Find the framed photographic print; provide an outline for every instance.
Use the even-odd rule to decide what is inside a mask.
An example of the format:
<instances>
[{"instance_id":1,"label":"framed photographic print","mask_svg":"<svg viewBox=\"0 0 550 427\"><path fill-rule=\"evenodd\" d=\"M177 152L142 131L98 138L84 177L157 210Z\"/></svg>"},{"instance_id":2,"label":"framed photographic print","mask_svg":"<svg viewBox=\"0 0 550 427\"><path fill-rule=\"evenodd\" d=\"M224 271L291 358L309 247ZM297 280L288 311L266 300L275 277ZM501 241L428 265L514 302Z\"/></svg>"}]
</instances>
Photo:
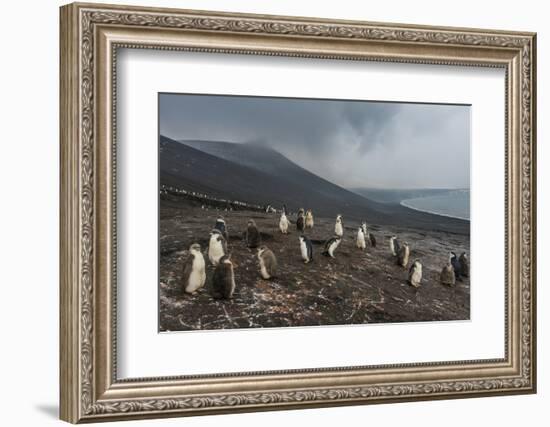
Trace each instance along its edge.
<instances>
[{"instance_id":1,"label":"framed photographic print","mask_svg":"<svg viewBox=\"0 0 550 427\"><path fill-rule=\"evenodd\" d=\"M61 7L61 347L60 352L61 418L72 423L84 422L527 393L536 391L536 331L535 34L527 33L88 4L73 4Z\"/></svg>"}]
</instances>

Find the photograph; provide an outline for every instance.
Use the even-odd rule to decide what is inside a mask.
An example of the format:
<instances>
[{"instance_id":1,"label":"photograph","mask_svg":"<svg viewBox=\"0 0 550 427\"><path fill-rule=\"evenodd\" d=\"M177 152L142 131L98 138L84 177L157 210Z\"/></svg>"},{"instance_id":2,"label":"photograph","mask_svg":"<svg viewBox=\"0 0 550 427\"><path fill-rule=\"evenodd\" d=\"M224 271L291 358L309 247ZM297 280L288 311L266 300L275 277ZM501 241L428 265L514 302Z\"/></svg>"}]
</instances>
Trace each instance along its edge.
<instances>
[{"instance_id":1,"label":"photograph","mask_svg":"<svg viewBox=\"0 0 550 427\"><path fill-rule=\"evenodd\" d=\"M205 94L158 93L159 162L159 332L278 327L300 327L407 322L470 320L470 105L422 103Z\"/></svg>"},{"instance_id":2,"label":"photograph","mask_svg":"<svg viewBox=\"0 0 550 427\"><path fill-rule=\"evenodd\" d=\"M47 289L42 298L12 297L7 319L29 322L8 331L32 330L37 319L50 319L59 345L29 378L42 384L33 417L77 424L134 420L152 424L171 417L225 416L273 419L269 411L316 414L316 409L395 404L379 413L378 421L388 424L391 414L436 400L434 419L447 420L452 398L466 406L469 399L489 396L527 399L533 420L541 418L540 392L538 324L546 312L536 307L543 298L538 291L537 227L538 129L537 75L544 58L540 58L542 18L513 23L518 11L493 5L473 17L469 7L457 8L451 16L431 6L373 11L372 6L334 9L261 7L254 5L191 8L74 3L32 14L60 31L39 31L56 46L32 50L60 73L57 84L40 84L56 102L45 102L45 124L32 127L41 131L37 152L46 148L56 157L36 156L47 169L38 180L15 160L29 156L5 156L23 181L9 187L29 203L26 213L47 207L37 196L58 204L55 226L44 226L42 214L18 228L5 220L20 245L29 246L20 233L33 225L55 237L46 249L46 264L58 276L58 293ZM24 192L53 175L59 198L46 191ZM21 301L34 300L54 314L36 309L33 316L21 316ZM49 127L59 136L59 147L50 151L42 136ZM9 249L22 260L13 284L29 264L28 251ZM19 141L30 120L25 113L9 141ZM496 411L504 423L523 411L509 405L514 411ZM19 72L37 102L36 81ZM11 412L29 414L29 395ZM21 90L15 90L9 111L21 103ZM34 355L32 347L11 353ZM50 118L58 102L59 121Z\"/></svg>"}]
</instances>

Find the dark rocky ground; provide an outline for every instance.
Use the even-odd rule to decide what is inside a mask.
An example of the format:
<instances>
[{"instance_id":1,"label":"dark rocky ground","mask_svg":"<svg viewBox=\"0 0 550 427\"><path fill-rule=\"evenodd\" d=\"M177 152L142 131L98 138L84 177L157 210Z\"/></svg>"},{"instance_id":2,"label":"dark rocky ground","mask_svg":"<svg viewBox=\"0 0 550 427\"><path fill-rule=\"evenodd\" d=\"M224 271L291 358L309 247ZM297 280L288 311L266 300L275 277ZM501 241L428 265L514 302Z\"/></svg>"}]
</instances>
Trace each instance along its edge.
<instances>
[{"instance_id":1,"label":"dark rocky ground","mask_svg":"<svg viewBox=\"0 0 550 427\"><path fill-rule=\"evenodd\" d=\"M290 235L282 235L278 229L279 214L272 214L251 210L217 211L215 207L203 207L198 202L181 197L164 196L160 205L160 331L201 330L235 328L299 326L424 321L465 320L470 317L470 284L468 278L450 288L439 283L439 272L447 259L449 251L469 253L469 235L447 232L369 224L369 228L377 238L377 247L368 246L364 253L355 247L355 237L358 224L344 220L345 228L344 238L333 259L322 256L322 244L314 244L314 262L305 265L301 259L297 233L293 225ZM237 264L235 271L236 289L233 299L229 301L214 300L211 295L211 282L213 270L206 256L209 233L220 213L226 220L230 237L229 246L233 262ZM263 234L265 244L275 253L279 264L278 277L270 280L260 278L256 251L248 249L242 239L248 218L253 218ZM195 296L185 294L180 283L183 261L187 255L188 247L195 242L201 243L207 264L207 283ZM407 269L397 266L389 251L388 238L395 233L401 241L408 241L411 248L411 260L420 259L423 265L423 280L420 288L414 288L407 283ZM314 229L306 232L312 240L323 241L333 235L334 218L316 218Z\"/></svg>"}]
</instances>

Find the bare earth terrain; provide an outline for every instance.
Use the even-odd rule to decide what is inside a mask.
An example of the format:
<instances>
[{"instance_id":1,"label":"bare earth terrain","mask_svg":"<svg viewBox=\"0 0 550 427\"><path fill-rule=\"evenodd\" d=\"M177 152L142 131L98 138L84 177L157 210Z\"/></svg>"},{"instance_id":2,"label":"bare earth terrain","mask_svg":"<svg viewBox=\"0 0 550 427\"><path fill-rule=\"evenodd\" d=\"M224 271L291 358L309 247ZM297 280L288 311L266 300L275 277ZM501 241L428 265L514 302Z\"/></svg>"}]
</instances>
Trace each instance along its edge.
<instances>
[{"instance_id":1,"label":"bare earth terrain","mask_svg":"<svg viewBox=\"0 0 550 427\"><path fill-rule=\"evenodd\" d=\"M469 234L372 224L366 219L370 230L377 238L377 247L368 246L364 252L356 248L355 243L358 222L344 219L345 230L343 241L337 250L335 260L321 255L322 244L314 244L314 262L305 265L301 259L297 232L293 223L290 235L282 235L278 228L279 214L253 210L219 210L183 196L163 195L160 204L160 282L159 294L160 331L201 330L235 328L301 326L395 322L465 320L470 316L470 282L467 278L450 288L439 283L439 273L448 258L449 251L469 253ZM219 214L225 217L230 238L228 244L235 267L236 291L231 301L216 300L211 297L211 284L213 269L206 256L209 234ZM248 218L253 218L263 235L263 241L276 255L279 264L278 277L268 280L260 278L256 250L248 249L242 239ZM196 295L184 294L181 282L182 265L190 245L195 242L200 243L207 263L207 283ZM418 258L423 264L422 286L417 289L407 283L408 269L397 266L389 250L388 237L395 233L401 242L407 241L411 248L410 263ZM313 240L321 242L333 236L334 218L315 218L315 227L305 233Z\"/></svg>"}]
</instances>

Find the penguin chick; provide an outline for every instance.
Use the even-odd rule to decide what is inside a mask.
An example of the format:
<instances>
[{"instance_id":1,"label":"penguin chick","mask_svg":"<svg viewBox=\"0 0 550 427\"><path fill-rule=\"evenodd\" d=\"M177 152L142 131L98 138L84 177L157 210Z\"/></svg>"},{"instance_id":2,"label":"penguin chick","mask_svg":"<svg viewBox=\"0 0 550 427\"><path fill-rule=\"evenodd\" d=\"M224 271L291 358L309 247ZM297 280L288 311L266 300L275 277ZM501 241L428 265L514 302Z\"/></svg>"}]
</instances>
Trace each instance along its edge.
<instances>
[{"instance_id":1,"label":"penguin chick","mask_svg":"<svg viewBox=\"0 0 550 427\"><path fill-rule=\"evenodd\" d=\"M212 280L213 293L213 297L217 299L231 299L235 290L234 266L230 259L230 255L224 255L220 260L219 264L215 268Z\"/></svg>"},{"instance_id":2,"label":"penguin chick","mask_svg":"<svg viewBox=\"0 0 550 427\"><path fill-rule=\"evenodd\" d=\"M341 215L337 215L335 225L335 235L341 237L343 236L343 222L342 217Z\"/></svg>"},{"instance_id":3,"label":"penguin chick","mask_svg":"<svg viewBox=\"0 0 550 427\"><path fill-rule=\"evenodd\" d=\"M261 243L261 235L253 219L249 219L247 224L247 228L245 236L246 243L249 248L254 248L258 247Z\"/></svg>"},{"instance_id":4,"label":"penguin chick","mask_svg":"<svg viewBox=\"0 0 550 427\"><path fill-rule=\"evenodd\" d=\"M391 237L389 243L391 253L393 256L397 256L399 252L400 248L400 245L398 240L396 236L395 235Z\"/></svg>"},{"instance_id":5,"label":"penguin chick","mask_svg":"<svg viewBox=\"0 0 550 427\"><path fill-rule=\"evenodd\" d=\"M461 265L458 259L458 258L454 252L450 252L449 256L449 260L453 268L456 280L462 281L461 280Z\"/></svg>"},{"instance_id":6,"label":"penguin chick","mask_svg":"<svg viewBox=\"0 0 550 427\"><path fill-rule=\"evenodd\" d=\"M455 285L456 280L454 270L449 260L446 265L442 268L440 275L440 282L445 285L451 286Z\"/></svg>"},{"instance_id":7,"label":"penguin chick","mask_svg":"<svg viewBox=\"0 0 550 427\"><path fill-rule=\"evenodd\" d=\"M199 243L195 243L190 246L188 258L184 261L182 279L182 285L184 292L193 294L199 289L203 287L206 281L205 261Z\"/></svg>"},{"instance_id":8,"label":"penguin chick","mask_svg":"<svg viewBox=\"0 0 550 427\"><path fill-rule=\"evenodd\" d=\"M258 257L260 268L260 273L263 279L270 279L276 275L277 267L277 262L276 258L274 254L270 249L265 246L261 246L258 251Z\"/></svg>"},{"instance_id":9,"label":"penguin chick","mask_svg":"<svg viewBox=\"0 0 550 427\"><path fill-rule=\"evenodd\" d=\"M376 240L375 236L371 233L369 233L369 237L370 243L372 247L376 247Z\"/></svg>"},{"instance_id":10,"label":"penguin chick","mask_svg":"<svg viewBox=\"0 0 550 427\"><path fill-rule=\"evenodd\" d=\"M296 223L296 225L297 231L302 233L304 231L305 227L305 223L304 210L302 209L300 209Z\"/></svg>"},{"instance_id":11,"label":"penguin chick","mask_svg":"<svg viewBox=\"0 0 550 427\"><path fill-rule=\"evenodd\" d=\"M422 277L422 265L419 260L415 260L412 264L409 270L408 280L410 285L414 286L415 287L419 287L421 283Z\"/></svg>"},{"instance_id":12,"label":"penguin chick","mask_svg":"<svg viewBox=\"0 0 550 427\"><path fill-rule=\"evenodd\" d=\"M459 258L460 268L460 272L461 276L468 277L469 277L470 268L469 259L464 251L460 256Z\"/></svg>"},{"instance_id":13,"label":"penguin chick","mask_svg":"<svg viewBox=\"0 0 550 427\"><path fill-rule=\"evenodd\" d=\"M364 231L363 227L359 227L358 229L356 241L356 245L359 249L363 250L366 248L366 244Z\"/></svg>"},{"instance_id":14,"label":"penguin chick","mask_svg":"<svg viewBox=\"0 0 550 427\"><path fill-rule=\"evenodd\" d=\"M311 210L307 210L305 220L305 227L308 228L313 228L314 226L314 220L313 215Z\"/></svg>"},{"instance_id":15,"label":"penguin chick","mask_svg":"<svg viewBox=\"0 0 550 427\"><path fill-rule=\"evenodd\" d=\"M219 229L213 229L210 235L208 251L208 257L210 261L214 266L218 265L220 258L224 256L227 252L227 244L225 239Z\"/></svg>"},{"instance_id":16,"label":"penguin chick","mask_svg":"<svg viewBox=\"0 0 550 427\"><path fill-rule=\"evenodd\" d=\"M334 258L334 252L338 247L341 241L341 237L339 236L334 236L326 241L324 247L323 255L328 256Z\"/></svg>"},{"instance_id":17,"label":"penguin chick","mask_svg":"<svg viewBox=\"0 0 550 427\"><path fill-rule=\"evenodd\" d=\"M303 235L302 234L299 238L301 255L303 260L306 264L312 261L313 259L313 249L312 244L310 240L307 236Z\"/></svg>"},{"instance_id":18,"label":"penguin chick","mask_svg":"<svg viewBox=\"0 0 550 427\"><path fill-rule=\"evenodd\" d=\"M409 259L410 251L409 247L407 242L404 242L402 246L400 246L397 258L397 264L405 268L407 267Z\"/></svg>"},{"instance_id":19,"label":"penguin chick","mask_svg":"<svg viewBox=\"0 0 550 427\"><path fill-rule=\"evenodd\" d=\"M286 234L288 233L289 223L285 211L282 212L279 223L279 228L282 234Z\"/></svg>"}]
</instances>

